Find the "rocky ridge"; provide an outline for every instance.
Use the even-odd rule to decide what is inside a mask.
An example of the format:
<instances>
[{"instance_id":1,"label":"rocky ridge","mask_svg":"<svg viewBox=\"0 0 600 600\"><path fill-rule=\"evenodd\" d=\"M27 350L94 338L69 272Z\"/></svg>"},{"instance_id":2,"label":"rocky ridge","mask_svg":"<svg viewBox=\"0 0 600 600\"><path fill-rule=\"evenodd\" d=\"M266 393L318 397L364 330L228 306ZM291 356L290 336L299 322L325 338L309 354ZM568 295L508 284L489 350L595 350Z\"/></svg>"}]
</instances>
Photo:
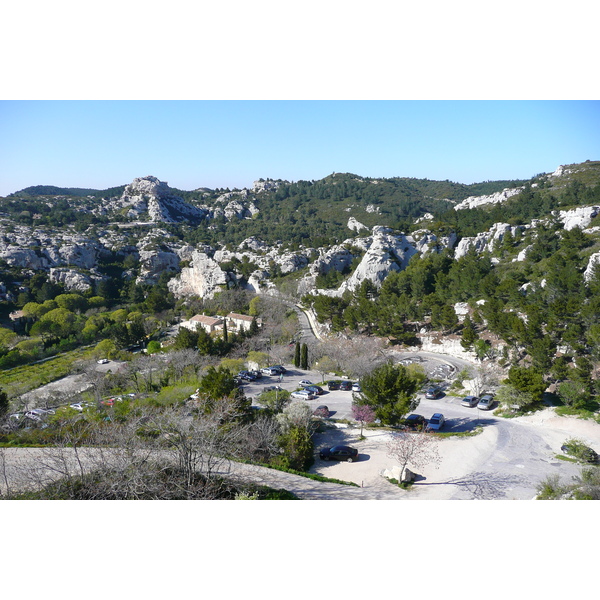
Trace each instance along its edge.
<instances>
[{"instance_id":1,"label":"rocky ridge","mask_svg":"<svg viewBox=\"0 0 600 600\"><path fill-rule=\"evenodd\" d=\"M106 228L95 228L93 234L82 234L67 226L63 231L17 225L0 219L0 257L10 266L48 273L51 280L63 283L68 290L85 291L102 278L97 269L100 260L114 253L121 258L130 256L139 262L136 282L153 284L163 272L174 273L168 288L178 297L193 295L209 297L224 287L241 286L257 292L271 289L274 270L283 275L305 270L306 274L299 280L299 291L337 295L354 289L367 279L378 287L390 272L404 270L412 257L454 248L454 258L459 259L468 252L493 252L509 232L513 237L535 228L544 221L533 220L527 225L512 226L507 223L496 223L485 232L458 240L455 232L441 237L427 228L434 216L429 213L417 220L422 228L406 235L378 225L369 229L354 217L348 218L347 229L359 235L329 247L290 250L279 244L271 246L255 236L247 238L235 250L203 244L190 245L172 237L160 224L189 223L223 216L226 220L250 219L259 212L257 194L276 189L285 181L256 181L252 189L222 193L211 206L193 206L175 194L167 184L152 176L136 178L126 187L120 198L106 199L100 202L102 210L128 216L134 223L119 221ZM562 222L566 231L578 226L584 230L600 212L600 206L582 206L574 209L554 212L553 217ZM347 272L357 260L361 259L353 272L336 290L321 290L316 287L317 277L333 270ZM461 210L508 198L516 193L514 188L492 195L466 199ZM255 269L247 278L223 269L221 265L235 260L255 264ZM571 171L560 167L549 177L555 179ZM524 260L528 250L524 247L514 260ZM132 224L137 227L135 237L129 235ZM133 270L124 276L134 276Z\"/></svg>"}]
</instances>

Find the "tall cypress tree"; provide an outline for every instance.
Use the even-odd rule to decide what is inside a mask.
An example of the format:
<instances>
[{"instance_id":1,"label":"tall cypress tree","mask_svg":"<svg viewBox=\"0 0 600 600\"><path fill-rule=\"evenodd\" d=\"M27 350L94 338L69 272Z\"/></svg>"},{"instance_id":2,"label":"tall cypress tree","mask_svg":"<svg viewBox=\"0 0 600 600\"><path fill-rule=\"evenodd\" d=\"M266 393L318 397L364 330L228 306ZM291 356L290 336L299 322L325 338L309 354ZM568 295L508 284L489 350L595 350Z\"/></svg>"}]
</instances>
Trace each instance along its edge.
<instances>
[{"instance_id":1,"label":"tall cypress tree","mask_svg":"<svg viewBox=\"0 0 600 600\"><path fill-rule=\"evenodd\" d=\"M294 365L297 368L299 368L301 363L301 354L300 343L296 342L295 346Z\"/></svg>"},{"instance_id":2,"label":"tall cypress tree","mask_svg":"<svg viewBox=\"0 0 600 600\"><path fill-rule=\"evenodd\" d=\"M8 412L9 406L9 399L7 394L4 390L0 389L0 418L1 418Z\"/></svg>"},{"instance_id":3,"label":"tall cypress tree","mask_svg":"<svg viewBox=\"0 0 600 600\"><path fill-rule=\"evenodd\" d=\"M308 348L306 343L303 343L301 349L301 367L304 371L308 369Z\"/></svg>"}]
</instances>

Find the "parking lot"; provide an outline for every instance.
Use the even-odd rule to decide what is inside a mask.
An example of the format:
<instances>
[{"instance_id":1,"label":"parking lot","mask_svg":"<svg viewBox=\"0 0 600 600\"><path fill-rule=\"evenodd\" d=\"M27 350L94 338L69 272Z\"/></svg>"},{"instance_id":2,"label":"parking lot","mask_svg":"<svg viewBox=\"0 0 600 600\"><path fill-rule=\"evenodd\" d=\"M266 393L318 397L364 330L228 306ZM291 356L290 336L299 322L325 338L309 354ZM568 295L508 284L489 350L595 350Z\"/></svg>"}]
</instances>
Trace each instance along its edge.
<instances>
[{"instance_id":1,"label":"parking lot","mask_svg":"<svg viewBox=\"0 0 600 600\"><path fill-rule=\"evenodd\" d=\"M600 424L567 417L556 417L551 408L531 416L507 419L493 415L494 405L487 411L461 405L462 396L448 394L447 381L441 384L445 391L438 399L426 399L424 393L419 393L419 404L414 412L428 419L435 413L442 413L446 420L442 432L458 434L478 430L476 436L439 437L440 465L429 465L417 470L419 479L410 491L401 493L399 497L410 499L532 499L537 493L537 484L549 475L558 475L566 481L579 473L579 465L555 458L561 453L560 446L566 439L575 435L580 437L596 450L600 450ZM364 431L364 439L360 439L360 429L351 423L352 391L329 391L322 385L326 393L308 402L312 408L325 404L330 410L330 428L315 436L315 462L309 471L330 477L353 482L365 489L366 497L387 497L390 484L381 474L397 464L387 455L387 444L392 434L389 430L373 428ZM297 390L300 380L307 379L318 385L324 383L319 373L290 369L283 378L263 376L260 380L242 386L255 405L260 405L256 398L265 386L278 385L289 391ZM359 459L354 463L320 460L317 450L338 444L350 445L359 449ZM453 369L443 362L439 366L430 356L426 370L440 366L449 371Z\"/></svg>"}]
</instances>

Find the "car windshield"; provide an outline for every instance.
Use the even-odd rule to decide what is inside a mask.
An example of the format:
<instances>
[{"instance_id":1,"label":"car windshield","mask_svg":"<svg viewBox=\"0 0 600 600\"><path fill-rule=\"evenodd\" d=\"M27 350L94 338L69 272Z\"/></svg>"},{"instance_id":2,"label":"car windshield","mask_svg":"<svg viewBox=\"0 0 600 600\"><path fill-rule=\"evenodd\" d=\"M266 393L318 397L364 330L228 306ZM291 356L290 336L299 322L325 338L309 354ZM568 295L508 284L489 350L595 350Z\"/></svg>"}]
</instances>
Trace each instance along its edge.
<instances>
[{"instance_id":1,"label":"car windshield","mask_svg":"<svg viewBox=\"0 0 600 600\"><path fill-rule=\"evenodd\" d=\"M439 419L437 418L432 418L430 421L430 423L435 424L439 423Z\"/></svg>"}]
</instances>

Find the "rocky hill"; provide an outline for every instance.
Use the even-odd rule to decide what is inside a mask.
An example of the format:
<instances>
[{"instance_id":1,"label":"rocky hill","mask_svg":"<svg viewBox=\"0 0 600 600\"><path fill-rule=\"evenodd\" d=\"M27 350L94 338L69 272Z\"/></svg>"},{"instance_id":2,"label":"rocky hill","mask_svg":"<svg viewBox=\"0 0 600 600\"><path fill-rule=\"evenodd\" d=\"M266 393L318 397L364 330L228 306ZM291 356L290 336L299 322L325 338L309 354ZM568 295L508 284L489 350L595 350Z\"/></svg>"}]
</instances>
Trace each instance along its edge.
<instances>
[{"instance_id":1,"label":"rocky hill","mask_svg":"<svg viewBox=\"0 0 600 600\"><path fill-rule=\"evenodd\" d=\"M123 270L123 277L133 278L138 284L154 284L164 272L170 276L169 288L176 297L197 296L210 297L225 287L243 287L258 292L274 288L277 279L297 272L297 292L341 296L368 281L378 288L391 272L404 271L412 257L447 251L457 260L471 252L494 254L507 238L519 240L513 260L524 261L538 225L557 221L568 231L578 226L595 239L599 200L600 162L563 166L548 175L540 175L527 182L488 182L471 186L406 178L376 179L337 173L317 182L257 181L251 189L178 191L153 176L139 177L112 196L85 189L75 196L67 189L51 188L52 194L34 194L35 190L49 192L48 187L30 188L0 201L0 259L11 272L46 273L50 281L61 284L66 290L91 291L107 276L101 266L107 261L126 262L133 267ZM53 223L59 214L72 216L70 222ZM478 196L469 195L474 189L487 192Z\"/></svg>"}]
</instances>

